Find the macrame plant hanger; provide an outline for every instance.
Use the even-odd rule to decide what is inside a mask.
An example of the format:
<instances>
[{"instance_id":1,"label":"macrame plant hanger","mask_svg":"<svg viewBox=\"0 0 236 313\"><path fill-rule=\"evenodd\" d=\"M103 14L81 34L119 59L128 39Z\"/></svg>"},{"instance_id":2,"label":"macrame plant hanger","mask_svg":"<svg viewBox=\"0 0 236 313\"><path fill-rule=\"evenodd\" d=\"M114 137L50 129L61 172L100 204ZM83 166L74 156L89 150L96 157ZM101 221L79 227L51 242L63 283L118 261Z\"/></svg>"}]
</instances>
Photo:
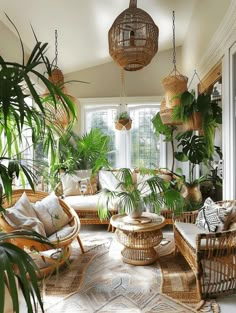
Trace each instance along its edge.
<instances>
[{"instance_id":1,"label":"macrame plant hanger","mask_svg":"<svg viewBox=\"0 0 236 313\"><path fill-rule=\"evenodd\" d=\"M45 99L44 104L47 110L48 119L59 132L62 133L67 129L69 125L72 120L72 118L67 108L66 108L59 97L56 104L51 100L50 94L47 89L42 97ZM51 74L48 79L54 84L59 87L64 94L70 99L72 103L77 103L74 97L68 94L68 92L65 86L64 80L64 76L62 72L58 66L58 34L56 29L55 31L55 57L52 63L55 63L54 68L51 72Z\"/></svg>"},{"instance_id":2,"label":"macrame plant hanger","mask_svg":"<svg viewBox=\"0 0 236 313\"><path fill-rule=\"evenodd\" d=\"M121 86L120 103L119 114L120 114L125 111L128 112L127 111L126 96L125 89L125 85L124 70L122 67L120 72L121 74ZM131 128L132 124L132 120L129 118L120 118L115 120L115 128L118 130L128 130ZM125 110L124 109L125 107Z\"/></svg>"}]
</instances>

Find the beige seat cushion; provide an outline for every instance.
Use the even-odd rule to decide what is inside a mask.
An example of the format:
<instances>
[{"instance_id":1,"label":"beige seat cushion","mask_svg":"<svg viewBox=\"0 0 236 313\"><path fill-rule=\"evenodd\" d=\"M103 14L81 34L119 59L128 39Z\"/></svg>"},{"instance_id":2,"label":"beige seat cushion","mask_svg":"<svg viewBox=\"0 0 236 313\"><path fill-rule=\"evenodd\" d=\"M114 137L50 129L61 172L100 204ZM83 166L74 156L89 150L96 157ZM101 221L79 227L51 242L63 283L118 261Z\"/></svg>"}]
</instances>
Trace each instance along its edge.
<instances>
[{"instance_id":1,"label":"beige seat cushion","mask_svg":"<svg viewBox=\"0 0 236 313\"><path fill-rule=\"evenodd\" d=\"M49 241L53 242L58 240L65 239L69 236L71 235L74 230L74 227L69 225L67 225L63 227L59 230L50 236L48 237Z\"/></svg>"},{"instance_id":2,"label":"beige seat cushion","mask_svg":"<svg viewBox=\"0 0 236 313\"><path fill-rule=\"evenodd\" d=\"M97 204L99 196L100 195L97 194L93 195L88 195L82 196L84 195L78 196L68 196L64 198L64 201L69 205L76 211L83 210L96 210L97 208Z\"/></svg>"},{"instance_id":3,"label":"beige seat cushion","mask_svg":"<svg viewBox=\"0 0 236 313\"><path fill-rule=\"evenodd\" d=\"M192 249L196 249L196 236L199 234L205 233L209 233L209 231L203 229L198 227L194 224L188 223L179 222L175 222L175 226L179 231L184 239L194 248Z\"/></svg>"}]
</instances>

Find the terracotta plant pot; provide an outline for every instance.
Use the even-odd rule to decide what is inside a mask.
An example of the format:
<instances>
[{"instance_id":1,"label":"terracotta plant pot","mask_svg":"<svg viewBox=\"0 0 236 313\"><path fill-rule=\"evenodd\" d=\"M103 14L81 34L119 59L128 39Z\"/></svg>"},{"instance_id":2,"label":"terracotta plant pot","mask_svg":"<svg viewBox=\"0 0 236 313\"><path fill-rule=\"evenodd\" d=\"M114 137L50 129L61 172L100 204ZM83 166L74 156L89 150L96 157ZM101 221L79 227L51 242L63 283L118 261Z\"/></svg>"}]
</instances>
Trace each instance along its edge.
<instances>
[{"instance_id":1,"label":"terracotta plant pot","mask_svg":"<svg viewBox=\"0 0 236 313\"><path fill-rule=\"evenodd\" d=\"M126 129L127 130L131 129L132 124L132 120L130 119L120 119L116 121L115 124L115 128L118 130L122 130Z\"/></svg>"}]
</instances>

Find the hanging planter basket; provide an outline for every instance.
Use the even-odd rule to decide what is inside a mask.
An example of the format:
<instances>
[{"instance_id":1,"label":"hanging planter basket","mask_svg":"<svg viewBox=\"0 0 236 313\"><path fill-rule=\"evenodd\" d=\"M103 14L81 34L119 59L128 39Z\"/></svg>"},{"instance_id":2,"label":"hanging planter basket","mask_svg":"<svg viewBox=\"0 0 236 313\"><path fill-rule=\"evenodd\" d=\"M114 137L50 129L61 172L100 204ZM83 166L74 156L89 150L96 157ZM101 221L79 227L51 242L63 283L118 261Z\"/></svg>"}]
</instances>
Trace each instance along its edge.
<instances>
[{"instance_id":1,"label":"hanging planter basket","mask_svg":"<svg viewBox=\"0 0 236 313\"><path fill-rule=\"evenodd\" d=\"M201 112L194 112L188 121L184 123L184 127L185 131L195 130L196 131L201 131L202 129L202 116Z\"/></svg>"},{"instance_id":2,"label":"hanging planter basket","mask_svg":"<svg viewBox=\"0 0 236 313\"><path fill-rule=\"evenodd\" d=\"M168 108L172 108L178 105L180 105L180 99L175 97L175 96L179 95L184 92L187 91L187 86L188 78L185 76L180 74L178 75L170 75L166 77L162 80L162 83L166 93L165 92L166 102L166 107Z\"/></svg>"},{"instance_id":3,"label":"hanging planter basket","mask_svg":"<svg viewBox=\"0 0 236 313\"><path fill-rule=\"evenodd\" d=\"M181 125L183 124L182 121L177 121L179 120L173 121L172 114L173 116L173 108L168 108L166 105L166 100L164 97L161 103L160 110L160 116L163 124L166 125Z\"/></svg>"},{"instance_id":4,"label":"hanging planter basket","mask_svg":"<svg viewBox=\"0 0 236 313\"><path fill-rule=\"evenodd\" d=\"M130 119L120 119L116 121L115 122L115 128L118 130L130 130L132 125L132 120Z\"/></svg>"}]
</instances>

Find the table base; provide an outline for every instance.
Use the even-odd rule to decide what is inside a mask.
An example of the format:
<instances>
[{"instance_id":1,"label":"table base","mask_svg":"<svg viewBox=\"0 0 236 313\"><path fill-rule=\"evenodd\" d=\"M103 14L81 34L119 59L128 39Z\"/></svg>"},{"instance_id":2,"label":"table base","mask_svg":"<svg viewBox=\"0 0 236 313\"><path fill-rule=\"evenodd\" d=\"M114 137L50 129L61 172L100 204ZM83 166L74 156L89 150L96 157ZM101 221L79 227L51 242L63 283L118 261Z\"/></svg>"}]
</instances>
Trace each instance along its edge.
<instances>
[{"instance_id":1,"label":"table base","mask_svg":"<svg viewBox=\"0 0 236 313\"><path fill-rule=\"evenodd\" d=\"M121 253L123 257L123 262L134 265L146 265L154 263L157 259L158 255L154 248L142 249L135 250L135 249L124 247Z\"/></svg>"}]
</instances>

